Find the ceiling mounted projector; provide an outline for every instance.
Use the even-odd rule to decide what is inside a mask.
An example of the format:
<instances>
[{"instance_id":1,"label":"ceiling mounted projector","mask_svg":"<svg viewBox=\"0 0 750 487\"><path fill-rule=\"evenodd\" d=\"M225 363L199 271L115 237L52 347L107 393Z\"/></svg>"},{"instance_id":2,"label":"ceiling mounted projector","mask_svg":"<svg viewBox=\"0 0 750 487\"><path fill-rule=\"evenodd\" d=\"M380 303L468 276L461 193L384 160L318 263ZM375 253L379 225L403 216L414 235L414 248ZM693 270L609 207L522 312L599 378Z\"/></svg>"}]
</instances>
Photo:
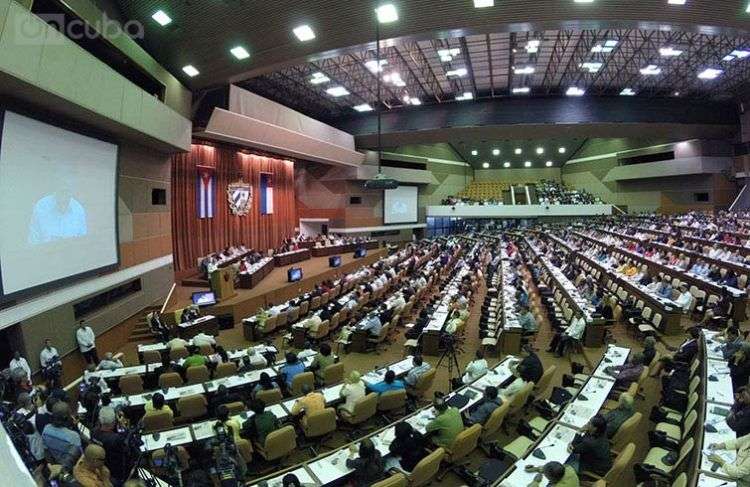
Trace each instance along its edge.
<instances>
[{"instance_id":1,"label":"ceiling mounted projector","mask_svg":"<svg viewBox=\"0 0 750 487\"><path fill-rule=\"evenodd\" d=\"M374 179L366 181L364 184L365 189L383 190L390 189L396 189L399 185L397 180L386 177L383 173L378 173Z\"/></svg>"}]
</instances>

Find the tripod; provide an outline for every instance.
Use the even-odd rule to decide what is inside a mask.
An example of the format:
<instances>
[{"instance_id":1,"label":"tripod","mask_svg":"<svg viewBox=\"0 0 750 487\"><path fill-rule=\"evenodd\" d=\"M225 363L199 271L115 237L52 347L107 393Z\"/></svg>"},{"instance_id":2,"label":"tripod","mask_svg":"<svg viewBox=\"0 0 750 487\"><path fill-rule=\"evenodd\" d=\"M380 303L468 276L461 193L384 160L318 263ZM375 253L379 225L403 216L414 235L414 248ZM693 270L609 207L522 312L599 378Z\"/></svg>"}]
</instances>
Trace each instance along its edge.
<instances>
[{"instance_id":1,"label":"tripod","mask_svg":"<svg viewBox=\"0 0 750 487\"><path fill-rule=\"evenodd\" d=\"M445 360L448 370L449 390L453 392L454 386L453 382L455 372L457 378L460 374L460 367L458 363L454 336L446 334L444 336L445 344L445 348L437 364L437 368L440 368Z\"/></svg>"}]
</instances>

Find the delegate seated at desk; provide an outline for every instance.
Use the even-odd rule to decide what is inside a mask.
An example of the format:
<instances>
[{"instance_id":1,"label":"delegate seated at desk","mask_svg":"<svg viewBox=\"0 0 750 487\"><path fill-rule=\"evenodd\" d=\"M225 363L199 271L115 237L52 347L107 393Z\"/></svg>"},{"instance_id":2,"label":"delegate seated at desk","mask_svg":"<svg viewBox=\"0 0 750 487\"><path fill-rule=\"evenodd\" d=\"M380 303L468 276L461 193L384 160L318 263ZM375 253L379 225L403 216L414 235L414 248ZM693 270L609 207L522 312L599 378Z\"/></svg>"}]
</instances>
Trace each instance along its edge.
<instances>
[{"instance_id":1,"label":"delegate seated at desk","mask_svg":"<svg viewBox=\"0 0 750 487\"><path fill-rule=\"evenodd\" d=\"M365 320L360 324L358 328L362 331L366 331L372 336L378 336L380 333L382 328L382 324L379 316L377 312L371 312Z\"/></svg>"}]
</instances>

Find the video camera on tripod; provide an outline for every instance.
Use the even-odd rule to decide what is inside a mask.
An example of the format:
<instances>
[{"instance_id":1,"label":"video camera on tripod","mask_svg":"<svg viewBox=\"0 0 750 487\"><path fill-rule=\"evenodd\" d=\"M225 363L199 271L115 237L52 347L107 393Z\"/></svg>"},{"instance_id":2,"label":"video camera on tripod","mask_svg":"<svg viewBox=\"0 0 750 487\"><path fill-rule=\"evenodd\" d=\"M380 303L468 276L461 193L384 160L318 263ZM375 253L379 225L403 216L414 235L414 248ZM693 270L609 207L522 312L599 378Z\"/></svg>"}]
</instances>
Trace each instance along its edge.
<instances>
[{"instance_id":1,"label":"video camera on tripod","mask_svg":"<svg viewBox=\"0 0 750 487\"><path fill-rule=\"evenodd\" d=\"M238 452L231 434L223 423L219 421L214 426L215 436L207 442L207 447L212 451L214 464L210 471L217 476L222 487L235 487L239 486L241 477L237 460Z\"/></svg>"}]
</instances>

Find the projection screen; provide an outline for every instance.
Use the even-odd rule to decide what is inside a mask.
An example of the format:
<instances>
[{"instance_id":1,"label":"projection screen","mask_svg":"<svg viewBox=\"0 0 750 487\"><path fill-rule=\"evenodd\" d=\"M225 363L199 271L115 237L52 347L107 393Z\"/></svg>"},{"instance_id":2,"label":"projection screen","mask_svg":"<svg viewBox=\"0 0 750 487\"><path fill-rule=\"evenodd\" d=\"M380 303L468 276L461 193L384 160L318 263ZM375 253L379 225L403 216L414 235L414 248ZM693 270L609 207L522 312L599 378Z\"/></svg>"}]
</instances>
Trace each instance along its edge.
<instances>
[{"instance_id":1,"label":"projection screen","mask_svg":"<svg viewBox=\"0 0 750 487\"><path fill-rule=\"evenodd\" d=\"M0 296L5 297L22 293L32 293L62 282L116 266L118 262L117 199L118 145L53 125L9 110L0 112L0 242Z\"/></svg>"}]
</instances>

